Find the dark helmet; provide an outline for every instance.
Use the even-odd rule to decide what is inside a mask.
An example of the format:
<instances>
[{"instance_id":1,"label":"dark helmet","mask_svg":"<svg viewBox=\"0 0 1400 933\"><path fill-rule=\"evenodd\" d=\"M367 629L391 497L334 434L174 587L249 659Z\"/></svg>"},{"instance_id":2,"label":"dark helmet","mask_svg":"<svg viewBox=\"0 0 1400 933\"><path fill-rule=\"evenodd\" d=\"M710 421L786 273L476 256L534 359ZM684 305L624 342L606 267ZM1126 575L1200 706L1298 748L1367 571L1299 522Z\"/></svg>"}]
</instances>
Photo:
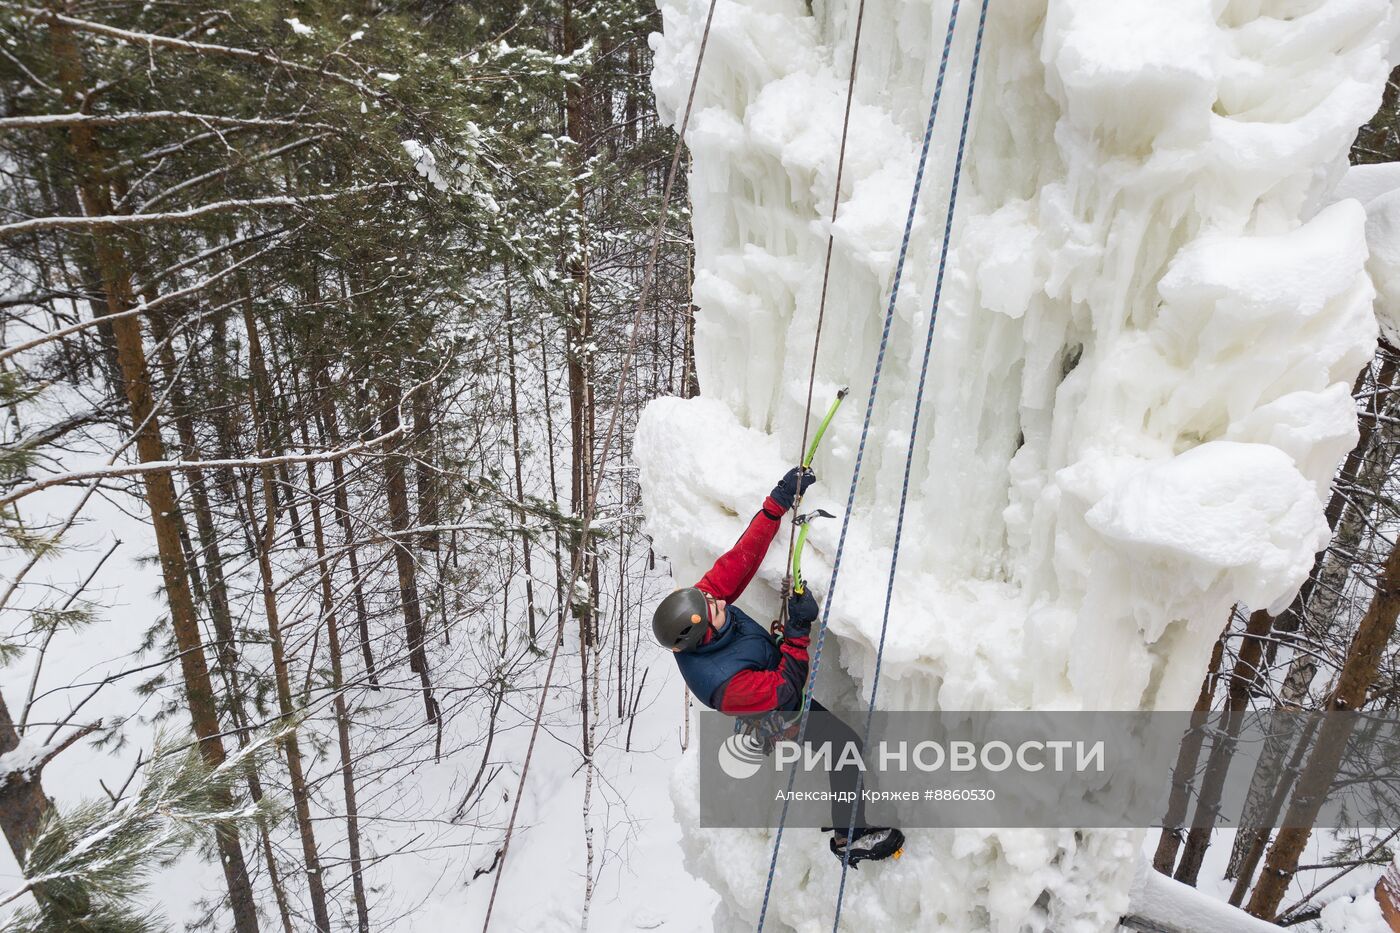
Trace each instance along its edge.
<instances>
[{"instance_id":1,"label":"dark helmet","mask_svg":"<svg viewBox=\"0 0 1400 933\"><path fill-rule=\"evenodd\" d=\"M653 615L653 631L658 644L668 649L679 647L682 652L696 647L701 641L708 623L708 606L702 591L694 587L686 587L669 594L658 606Z\"/></svg>"}]
</instances>

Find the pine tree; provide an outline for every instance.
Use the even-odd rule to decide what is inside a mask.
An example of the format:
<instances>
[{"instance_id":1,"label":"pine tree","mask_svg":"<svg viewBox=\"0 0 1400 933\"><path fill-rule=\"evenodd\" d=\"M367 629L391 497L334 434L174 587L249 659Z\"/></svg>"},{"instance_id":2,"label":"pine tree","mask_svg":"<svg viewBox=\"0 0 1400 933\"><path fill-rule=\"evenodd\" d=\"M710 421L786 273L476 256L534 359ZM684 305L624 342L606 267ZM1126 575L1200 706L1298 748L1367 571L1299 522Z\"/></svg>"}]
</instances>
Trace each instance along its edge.
<instances>
[{"instance_id":1,"label":"pine tree","mask_svg":"<svg viewBox=\"0 0 1400 933\"><path fill-rule=\"evenodd\" d=\"M145 880L166 860L198 841L254 822L261 814L257 808L230 810L227 805L240 770L266 750L267 737L211 769L197 746L176 747L169 743L159 743L136 791L120 800L85 803L62 811L50 808L39 823L27 850L24 885L7 897L8 901L24 891L34 895L38 904L11 917L6 929L18 933L69 933L74 930L100 930L106 933L145 933L169 928L145 903Z\"/></svg>"},{"instance_id":2,"label":"pine tree","mask_svg":"<svg viewBox=\"0 0 1400 933\"><path fill-rule=\"evenodd\" d=\"M156 543L170 620L151 629L147 650L170 659L148 681L164 715L192 716L211 770L221 756L244 763L223 786L229 810L261 814L216 832L237 927L254 929L253 899L290 929L370 923L375 861L360 846L389 812L381 792L439 756L480 756L463 809L480 808L506 700L537 682L538 640L557 637L550 619L578 621L579 729L590 754L640 703L635 645L624 630L643 590L634 586L637 489L624 472L606 471L596 492L617 523L584 541L577 518L596 469L598 418L622 360L671 137L654 119L645 82L655 10L639 2L504 4L235 2L219 5L52 6L16 14L19 40L0 60L0 144L12 170L0 191L0 250L15 309L40 336L0 351L19 408L53 378L106 393L102 411L36 429L3 466L7 536L24 535L18 512L60 484L141 494ZM675 211L655 301L638 332L649 368L625 387L615 457L645 398L680 385L671 356L689 341L688 249ZM37 475L33 458L70 431L90 431L114 452L110 465L83 475ZM560 593L564 548L587 554L586 600ZM290 723L278 757L244 758L261 721ZM409 684L423 699L412 722L401 700ZM295 819L270 822L271 803L285 803ZM576 479L561 493L554 470Z\"/></svg>"}]
</instances>

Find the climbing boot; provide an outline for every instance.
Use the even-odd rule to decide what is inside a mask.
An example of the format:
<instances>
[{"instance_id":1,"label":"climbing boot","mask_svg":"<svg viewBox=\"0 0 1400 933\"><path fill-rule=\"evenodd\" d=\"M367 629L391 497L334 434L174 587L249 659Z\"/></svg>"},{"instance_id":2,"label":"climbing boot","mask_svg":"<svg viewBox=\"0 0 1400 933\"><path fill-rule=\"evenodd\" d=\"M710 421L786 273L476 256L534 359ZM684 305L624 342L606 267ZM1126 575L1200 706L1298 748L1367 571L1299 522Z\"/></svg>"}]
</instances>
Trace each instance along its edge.
<instances>
[{"instance_id":1,"label":"climbing boot","mask_svg":"<svg viewBox=\"0 0 1400 933\"><path fill-rule=\"evenodd\" d=\"M850 867L857 867L860 862L870 860L878 861L893 856L897 857L902 853L905 837L899 829L893 828L870 827L868 828L857 828L852 839L843 844L839 841L840 835L833 835L830 845L832 853L839 859L846 860L848 851Z\"/></svg>"}]
</instances>

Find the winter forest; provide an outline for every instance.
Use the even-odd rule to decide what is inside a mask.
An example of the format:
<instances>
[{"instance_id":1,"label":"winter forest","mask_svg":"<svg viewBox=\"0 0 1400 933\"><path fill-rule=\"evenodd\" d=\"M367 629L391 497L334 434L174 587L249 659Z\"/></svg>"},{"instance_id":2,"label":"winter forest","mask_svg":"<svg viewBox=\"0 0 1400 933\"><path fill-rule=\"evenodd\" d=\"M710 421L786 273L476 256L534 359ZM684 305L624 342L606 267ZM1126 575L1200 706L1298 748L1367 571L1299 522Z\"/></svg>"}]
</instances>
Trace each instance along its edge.
<instances>
[{"instance_id":1,"label":"winter forest","mask_svg":"<svg viewBox=\"0 0 1400 933\"><path fill-rule=\"evenodd\" d=\"M0 0L0 831L0 929L7 931L913 930L1053 933L1400 930L1400 826L1321 828L1311 788L1337 777L1327 742L1278 745L1241 815L1220 806L1239 715L1400 709L1400 370L1400 10L1386 0L375 0ZM1173 748L1174 772L1202 778L1174 807L1210 816L1189 829L909 829L900 857L852 871L813 829L702 829L696 698L652 630L658 602L695 581L742 535L842 387L851 391L812 460L803 569L821 606L805 695L842 710L1191 710L1224 714L1224 734ZM787 618L790 516L738 602L761 626Z\"/></svg>"}]
</instances>

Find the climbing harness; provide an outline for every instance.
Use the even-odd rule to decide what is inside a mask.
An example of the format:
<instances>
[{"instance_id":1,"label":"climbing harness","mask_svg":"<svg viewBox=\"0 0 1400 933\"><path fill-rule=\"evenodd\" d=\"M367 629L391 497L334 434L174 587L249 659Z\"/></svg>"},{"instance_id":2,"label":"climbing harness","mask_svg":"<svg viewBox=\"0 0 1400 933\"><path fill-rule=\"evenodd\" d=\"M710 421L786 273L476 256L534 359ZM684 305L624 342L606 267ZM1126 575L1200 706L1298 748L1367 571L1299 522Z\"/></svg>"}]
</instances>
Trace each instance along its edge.
<instances>
[{"instance_id":1,"label":"climbing harness","mask_svg":"<svg viewBox=\"0 0 1400 933\"><path fill-rule=\"evenodd\" d=\"M802 743L810 710L811 692L818 672L833 597L839 573L884 360L928 154L945 79L960 2L953 0L930 111L926 127L898 261L884 320L883 328L841 529L802 702L797 740ZM931 310L905 470L898 523L892 551L891 568L864 737L868 741L887 630L895 570L912 466L912 457L931 352L931 343L945 271L957 189L962 167L989 0L982 0L959 142L940 253L934 302ZM762 931L770 898L791 793L785 799L776 833L757 930ZM843 870L832 931L839 927L849 860L843 857ZM796 768L789 772L788 791L792 790L796 774ZM863 2L857 21L856 43L858 47ZM848 839L854 827L848 827Z\"/></svg>"},{"instance_id":2,"label":"climbing harness","mask_svg":"<svg viewBox=\"0 0 1400 933\"><path fill-rule=\"evenodd\" d=\"M765 757L771 755L779 741L791 741L796 737L799 726L799 715L793 711L775 710L764 713L746 716L735 717L734 733L743 735L749 740L751 748Z\"/></svg>"}]
</instances>

